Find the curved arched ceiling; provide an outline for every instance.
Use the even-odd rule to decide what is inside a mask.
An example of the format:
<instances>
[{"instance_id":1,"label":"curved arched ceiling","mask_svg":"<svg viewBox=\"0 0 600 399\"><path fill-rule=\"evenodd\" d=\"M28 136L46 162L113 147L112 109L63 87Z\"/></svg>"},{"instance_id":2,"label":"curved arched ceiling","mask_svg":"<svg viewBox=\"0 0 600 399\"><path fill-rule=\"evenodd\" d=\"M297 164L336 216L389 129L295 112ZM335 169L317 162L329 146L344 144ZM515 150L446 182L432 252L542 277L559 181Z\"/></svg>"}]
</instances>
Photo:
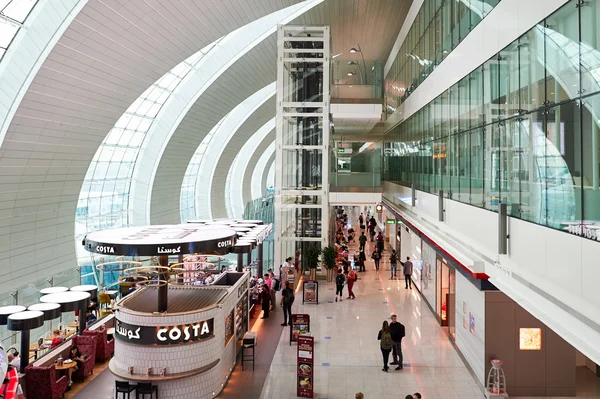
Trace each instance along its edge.
<instances>
[{"instance_id":1,"label":"curved arched ceiling","mask_svg":"<svg viewBox=\"0 0 600 399\"><path fill-rule=\"evenodd\" d=\"M251 149L250 156L246 157L247 161L242 175L238 177L237 182L239 186L238 192L241 193L238 198L233 199L238 202L238 206L243 210L247 202L252 201L251 190L252 176L253 172L256 167L261 156L275 140L275 130L274 126L275 122L273 119L264 125L271 129L269 129L266 134L258 137L263 139ZM269 127L273 124L273 128Z\"/></svg>"},{"instance_id":2,"label":"curved arched ceiling","mask_svg":"<svg viewBox=\"0 0 600 399\"><path fill-rule=\"evenodd\" d=\"M240 218L243 214L246 202L243 197L243 180L246 173L254 168L258 159L252 160L253 155L258 151L263 152L266 148L274 139L274 135L268 134L275 131L275 120L272 118L253 134L244 144L238 153L228 172L228 180L234 182L226 187L225 194L228 210L228 217L235 218Z\"/></svg>"},{"instance_id":3,"label":"curved arched ceiling","mask_svg":"<svg viewBox=\"0 0 600 399\"><path fill-rule=\"evenodd\" d=\"M296 4L296 0L274 2L267 0L176 1L152 2L141 0L130 0L126 2L110 2L90 0L78 13L44 60L15 111L0 149L0 171L3 199L0 215L0 242L5 243L0 254L0 267L4 283L10 285L13 280L20 279L19 284L36 279L38 270L57 271L76 267L73 243L77 198L88 167L100 143L133 101L163 75L180 62L211 42L248 23L287 5Z\"/></svg>"},{"instance_id":4,"label":"curved arched ceiling","mask_svg":"<svg viewBox=\"0 0 600 399\"><path fill-rule=\"evenodd\" d=\"M263 173L274 160L275 154L275 142L273 141L268 147L265 151L260 157L252 173L251 188L251 200L259 198L265 195L265 191L266 187L264 187L263 182Z\"/></svg>"}]
</instances>

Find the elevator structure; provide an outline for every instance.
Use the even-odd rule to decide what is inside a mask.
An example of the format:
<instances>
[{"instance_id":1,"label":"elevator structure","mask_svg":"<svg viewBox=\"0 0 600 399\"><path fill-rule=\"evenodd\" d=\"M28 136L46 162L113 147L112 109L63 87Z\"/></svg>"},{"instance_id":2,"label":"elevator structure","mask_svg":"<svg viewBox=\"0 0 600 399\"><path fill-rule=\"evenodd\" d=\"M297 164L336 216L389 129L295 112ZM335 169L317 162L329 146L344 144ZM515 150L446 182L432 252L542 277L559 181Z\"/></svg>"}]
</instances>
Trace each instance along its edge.
<instances>
[{"instance_id":1,"label":"elevator structure","mask_svg":"<svg viewBox=\"0 0 600 399\"><path fill-rule=\"evenodd\" d=\"M326 26L282 26L278 27L278 55L277 62L275 190L275 243L274 264L277 269L289 256L299 268L310 269L313 249L321 249L327 245L329 232L329 182L330 132L332 125L330 114L330 28Z\"/></svg>"}]
</instances>

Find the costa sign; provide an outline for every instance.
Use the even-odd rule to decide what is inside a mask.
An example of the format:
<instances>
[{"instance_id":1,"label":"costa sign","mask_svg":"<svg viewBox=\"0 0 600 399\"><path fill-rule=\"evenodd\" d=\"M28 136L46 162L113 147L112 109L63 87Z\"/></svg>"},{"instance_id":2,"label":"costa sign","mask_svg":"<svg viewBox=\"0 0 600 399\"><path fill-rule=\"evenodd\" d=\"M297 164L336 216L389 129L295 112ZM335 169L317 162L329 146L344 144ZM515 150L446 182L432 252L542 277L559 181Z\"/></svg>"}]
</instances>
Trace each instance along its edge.
<instances>
[{"instance_id":1,"label":"costa sign","mask_svg":"<svg viewBox=\"0 0 600 399\"><path fill-rule=\"evenodd\" d=\"M159 326L153 327L132 325L116 319L115 337L119 340L130 344L141 345L174 345L192 343L211 338L214 336L214 319L206 320L187 324L168 326Z\"/></svg>"},{"instance_id":2,"label":"costa sign","mask_svg":"<svg viewBox=\"0 0 600 399\"><path fill-rule=\"evenodd\" d=\"M230 248L235 244L237 233L226 226L204 226L189 224L183 225L171 225L139 226L105 230L91 233L84 238L83 245L87 251L102 254L132 256L150 256L192 254L199 253L216 253L224 255L229 253Z\"/></svg>"}]
</instances>

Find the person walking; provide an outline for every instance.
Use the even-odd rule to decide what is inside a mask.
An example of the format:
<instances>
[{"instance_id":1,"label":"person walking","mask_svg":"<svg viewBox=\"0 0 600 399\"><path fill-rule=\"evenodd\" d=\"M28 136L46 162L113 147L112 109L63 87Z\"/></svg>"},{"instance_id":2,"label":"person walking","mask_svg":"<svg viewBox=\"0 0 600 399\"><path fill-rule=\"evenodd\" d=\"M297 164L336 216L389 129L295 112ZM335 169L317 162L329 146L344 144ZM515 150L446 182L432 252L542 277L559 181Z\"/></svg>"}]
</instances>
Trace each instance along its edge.
<instances>
[{"instance_id":1,"label":"person walking","mask_svg":"<svg viewBox=\"0 0 600 399\"><path fill-rule=\"evenodd\" d=\"M397 278L396 277L397 265L397 261L396 250L394 249L392 249L389 259L390 261L390 267L391 279Z\"/></svg>"},{"instance_id":2,"label":"person walking","mask_svg":"<svg viewBox=\"0 0 600 399\"><path fill-rule=\"evenodd\" d=\"M360 236L359 237L359 250L364 250L367 239L366 235L365 235L364 231L362 231Z\"/></svg>"},{"instance_id":3,"label":"person walking","mask_svg":"<svg viewBox=\"0 0 600 399\"><path fill-rule=\"evenodd\" d=\"M403 370L403 357L402 353L401 344L402 339L405 335L405 326L397 321L397 314L392 314L391 318L390 329L392 340L392 348L393 362L389 363L392 365L397 365L396 370Z\"/></svg>"},{"instance_id":4,"label":"person walking","mask_svg":"<svg viewBox=\"0 0 600 399\"><path fill-rule=\"evenodd\" d=\"M276 285L281 283L277 282L274 274L272 270L273 269L269 269L268 272L270 283L270 292L271 300L270 300L272 305L271 307L271 311L276 311Z\"/></svg>"},{"instance_id":5,"label":"person walking","mask_svg":"<svg viewBox=\"0 0 600 399\"><path fill-rule=\"evenodd\" d=\"M366 259L366 255L363 248L359 253L360 264L360 268L359 271L364 272L366 271L365 266Z\"/></svg>"},{"instance_id":6,"label":"person walking","mask_svg":"<svg viewBox=\"0 0 600 399\"><path fill-rule=\"evenodd\" d=\"M368 229L369 230L370 242L373 242L375 237L375 224L369 224Z\"/></svg>"},{"instance_id":7,"label":"person walking","mask_svg":"<svg viewBox=\"0 0 600 399\"><path fill-rule=\"evenodd\" d=\"M384 238L381 232L379 232L376 239L376 244L379 249L379 253L383 253L384 247Z\"/></svg>"},{"instance_id":8,"label":"person walking","mask_svg":"<svg viewBox=\"0 0 600 399\"><path fill-rule=\"evenodd\" d=\"M392 349L393 343L390 330L389 324L388 324L387 320L383 322L382 328L379 332L378 337L379 342L380 340L380 348L382 353L383 359L383 367L382 371L388 372L389 368L388 365L389 355Z\"/></svg>"},{"instance_id":9,"label":"person walking","mask_svg":"<svg viewBox=\"0 0 600 399\"><path fill-rule=\"evenodd\" d=\"M362 226L364 222L364 217L363 213L360 213L358 220L359 218L359 225Z\"/></svg>"},{"instance_id":10,"label":"person walking","mask_svg":"<svg viewBox=\"0 0 600 399\"><path fill-rule=\"evenodd\" d=\"M410 257L407 257L407 258L406 262L402 263L403 269L403 273L405 277L405 289L409 289L408 288L412 289L412 281L411 277L413 272L413 265L411 261L410 262Z\"/></svg>"},{"instance_id":11,"label":"person walking","mask_svg":"<svg viewBox=\"0 0 600 399\"><path fill-rule=\"evenodd\" d=\"M372 254L371 253L371 258L373 259L375 263L376 271L378 271L381 258L381 254L376 246L375 248Z\"/></svg>"},{"instance_id":12,"label":"person walking","mask_svg":"<svg viewBox=\"0 0 600 399\"><path fill-rule=\"evenodd\" d=\"M354 284L358 278L357 274L356 273L353 269L351 269L348 274L348 299L354 299L356 298L352 290Z\"/></svg>"},{"instance_id":13,"label":"person walking","mask_svg":"<svg viewBox=\"0 0 600 399\"><path fill-rule=\"evenodd\" d=\"M343 270L340 266L338 269L338 273L336 277L336 296L335 300L337 303L338 299L338 295L339 296L339 300L342 301L343 295L343 288L345 280L345 277L343 273Z\"/></svg>"},{"instance_id":14,"label":"person walking","mask_svg":"<svg viewBox=\"0 0 600 399\"><path fill-rule=\"evenodd\" d=\"M262 319L265 319L269 317L269 313L271 305L270 300L271 302L270 289L267 284L263 284L261 295L262 303L263 316Z\"/></svg>"},{"instance_id":15,"label":"person walking","mask_svg":"<svg viewBox=\"0 0 600 399\"><path fill-rule=\"evenodd\" d=\"M283 326L287 326L289 322L291 326L291 310L295 297L294 290L290 287L290 283L286 281L285 283L285 287L282 291L281 300L281 305L283 309L284 315L284 323L280 324Z\"/></svg>"}]
</instances>

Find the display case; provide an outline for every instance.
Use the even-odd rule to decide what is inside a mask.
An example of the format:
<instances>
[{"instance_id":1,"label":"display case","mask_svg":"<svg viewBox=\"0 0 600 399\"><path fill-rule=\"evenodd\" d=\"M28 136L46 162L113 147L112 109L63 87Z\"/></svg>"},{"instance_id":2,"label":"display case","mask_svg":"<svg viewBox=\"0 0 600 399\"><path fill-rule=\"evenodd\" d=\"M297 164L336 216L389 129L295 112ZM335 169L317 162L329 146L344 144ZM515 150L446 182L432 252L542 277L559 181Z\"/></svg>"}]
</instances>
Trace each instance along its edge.
<instances>
[{"instance_id":1,"label":"display case","mask_svg":"<svg viewBox=\"0 0 600 399\"><path fill-rule=\"evenodd\" d=\"M236 336L239 342L241 341L245 332L248 330L248 293L246 292L239 301L235 309L235 326Z\"/></svg>"},{"instance_id":2,"label":"display case","mask_svg":"<svg viewBox=\"0 0 600 399\"><path fill-rule=\"evenodd\" d=\"M228 345L234 333L234 310L232 310L229 315L225 318L225 338L224 342L226 347Z\"/></svg>"}]
</instances>

